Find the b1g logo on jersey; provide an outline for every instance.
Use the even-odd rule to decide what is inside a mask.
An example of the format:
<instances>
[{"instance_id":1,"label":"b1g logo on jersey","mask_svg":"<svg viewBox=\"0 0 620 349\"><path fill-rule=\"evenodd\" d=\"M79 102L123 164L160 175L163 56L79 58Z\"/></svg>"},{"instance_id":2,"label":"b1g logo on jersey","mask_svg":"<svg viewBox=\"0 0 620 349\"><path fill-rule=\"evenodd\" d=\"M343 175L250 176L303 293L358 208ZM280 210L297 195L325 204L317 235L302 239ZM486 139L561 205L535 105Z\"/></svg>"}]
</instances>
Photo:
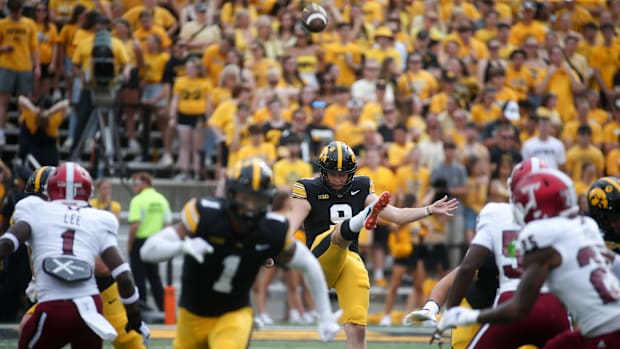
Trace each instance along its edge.
<instances>
[{"instance_id":1,"label":"b1g logo on jersey","mask_svg":"<svg viewBox=\"0 0 620 349\"><path fill-rule=\"evenodd\" d=\"M318 194L317 197L318 200L328 200L330 199L330 195L328 194Z\"/></svg>"}]
</instances>

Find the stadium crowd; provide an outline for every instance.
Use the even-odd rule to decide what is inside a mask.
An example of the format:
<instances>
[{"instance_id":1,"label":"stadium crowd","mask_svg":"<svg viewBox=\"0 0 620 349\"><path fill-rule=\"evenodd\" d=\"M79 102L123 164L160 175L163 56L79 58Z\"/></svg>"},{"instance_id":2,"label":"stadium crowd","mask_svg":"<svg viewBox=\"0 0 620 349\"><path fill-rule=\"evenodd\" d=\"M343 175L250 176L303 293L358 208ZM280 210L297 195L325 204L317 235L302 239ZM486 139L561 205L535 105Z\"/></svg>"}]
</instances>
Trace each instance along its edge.
<instances>
[{"instance_id":1,"label":"stadium crowd","mask_svg":"<svg viewBox=\"0 0 620 349\"><path fill-rule=\"evenodd\" d=\"M513 0L322 0L330 18L325 32L310 34L299 21L304 1L292 0L142 0L50 0L46 2L6 0L5 18L0 20L0 145L5 145L10 100L19 101L19 150L15 156L23 161L30 153L42 165L58 165L62 147L71 149L84 132L90 135L85 147L92 148L94 132L83 127L93 108L89 88L93 45L97 31L109 29L117 74L125 76L117 100L128 153L139 156L144 150L138 140L145 127L142 120L151 120L162 133L162 149L146 149L150 157L141 159L174 169L174 180L223 180L226 169L240 160L258 156L273 168L275 186L289 192L296 180L319 173L315 162L324 145L334 140L345 142L354 150L359 168L355 174L370 176L376 192L390 191L395 207L423 207L446 195L459 199L460 207L449 220L437 215L405 226L382 223L373 231L362 231L359 250L366 256L373 284L394 293L405 273L412 272L414 291L407 305L407 312L422 305L426 275L440 277L459 262L474 235L477 215L487 202L509 202L510 192L507 181L514 164L534 156L565 172L575 183L582 213L587 211L586 191L602 175L620 177L620 0L529 1ZM387 258L394 261L389 284L384 268ZM302 321L304 311L289 314L291 320ZM59 129L67 127L69 136L60 140ZM4 165L2 174L7 180L11 171ZM153 118L143 118L145 109ZM261 314L263 323L272 319Z\"/></svg>"}]
</instances>

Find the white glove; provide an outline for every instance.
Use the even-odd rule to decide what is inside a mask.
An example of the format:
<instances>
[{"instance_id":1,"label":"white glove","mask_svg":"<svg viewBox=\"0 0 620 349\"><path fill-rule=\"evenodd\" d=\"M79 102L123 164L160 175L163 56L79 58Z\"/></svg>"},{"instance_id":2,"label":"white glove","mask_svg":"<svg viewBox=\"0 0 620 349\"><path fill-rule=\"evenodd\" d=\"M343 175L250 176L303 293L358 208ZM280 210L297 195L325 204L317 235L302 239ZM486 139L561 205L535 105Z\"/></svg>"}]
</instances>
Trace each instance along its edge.
<instances>
[{"instance_id":1,"label":"white glove","mask_svg":"<svg viewBox=\"0 0 620 349\"><path fill-rule=\"evenodd\" d=\"M335 317L331 314L328 316L323 316L319 318L318 325L318 330L320 338L324 342L328 342L333 340L341 329L340 325L337 322Z\"/></svg>"},{"instance_id":2,"label":"white glove","mask_svg":"<svg viewBox=\"0 0 620 349\"><path fill-rule=\"evenodd\" d=\"M183 241L182 249L183 253L188 254L200 263L204 263L204 255L208 253L208 254L213 253L213 248L207 241L200 237L196 237L192 238L186 237Z\"/></svg>"},{"instance_id":3,"label":"white glove","mask_svg":"<svg viewBox=\"0 0 620 349\"><path fill-rule=\"evenodd\" d=\"M410 313L405 316L405 325L410 325L416 322L424 322L428 321L436 325L437 321L437 314L428 309L420 309Z\"/></svg>"},{"instance_id":4,"label":"white glove","mask_svg":"<svg viewBox=\"0 0 620 349\"><path fill-rule=\"evenodd\" d=\"M142 336L144 346L148 348L148 344L150 337L150 330L147 325L143 322L142 321L139 331Z\"/></svg>"},{"instance_id":5,"label":"white glove","mask_svg":"<svg viewBox=\"0 0 620 349\"><path fill-rule=\"evenodd\" d=\"M31 280L28 285L25 291L26 294L29 299L32 303L37 303L38 293L35 281L33 280Z\"/></svg>"},{"instance_id":6,"label":"white glove","mask_svg":"<svg viewBox=\"0 0 620 349\"><path fill-rule=\"evenodd\" d=\"M441 320L437 326L437 331L442 332L449 328L477 323L477 321L480 311L478 310L471 309L458 306L459 307L454 307L444 312Z\"/></svg>"}]
</instances>

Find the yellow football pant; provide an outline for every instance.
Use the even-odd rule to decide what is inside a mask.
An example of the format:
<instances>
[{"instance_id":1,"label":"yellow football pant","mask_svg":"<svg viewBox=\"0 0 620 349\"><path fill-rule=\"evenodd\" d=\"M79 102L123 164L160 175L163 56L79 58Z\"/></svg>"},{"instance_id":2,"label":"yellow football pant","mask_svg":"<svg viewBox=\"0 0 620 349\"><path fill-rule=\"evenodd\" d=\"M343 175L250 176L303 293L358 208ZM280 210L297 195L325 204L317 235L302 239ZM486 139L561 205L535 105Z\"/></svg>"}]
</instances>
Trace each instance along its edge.
<instances>
[{"instance_id":1,"label":"yellow football pant","mask_svg":"<svg viewBox=\"0 0 620 349\"><path fill-rule=\"evenodd\" d=\"M252 307L245 307L222 315L218 317L203 317L192 313L182 307L179 310L179 315L176 333L173 345L173 349L247 349L251 333L253 322Z\"/></svg>"},{"instance_id":2,"label":"yellow football pant","mask_svg":"<svg viewBox=\"0 0 620 349\"><path fill-rule=\"evenodd\" d=\"M127 317L125 309L120 300L120 296L118 290L117 284L116 282L100 293L103 305L103 315L112 325L118 333L117 338L112 343L115 349L147 349L143 344L143 339L141 335L135 331L126 332L125 327L127 324Z\"/></svg>"},{"instance_id":3,"label":"yellow football pant","mask_svg":"<svg viewBox=\"0 0 620 349\"><path fill-rule=\"evenodd\" d=\"M333 228L319 235L314 241L311 249L314 250L323 240L325 245L329 240L329 247L317 258L324 272L326 279L329 288L335 288L338 298L339 305L343 312L341 319L342 322L366 326L369 308L369 296L370 284L367 271L361 258L358 254L347 249L344 249L331 242L331 235L335 228Z\"/></svg>"}]
</instances>

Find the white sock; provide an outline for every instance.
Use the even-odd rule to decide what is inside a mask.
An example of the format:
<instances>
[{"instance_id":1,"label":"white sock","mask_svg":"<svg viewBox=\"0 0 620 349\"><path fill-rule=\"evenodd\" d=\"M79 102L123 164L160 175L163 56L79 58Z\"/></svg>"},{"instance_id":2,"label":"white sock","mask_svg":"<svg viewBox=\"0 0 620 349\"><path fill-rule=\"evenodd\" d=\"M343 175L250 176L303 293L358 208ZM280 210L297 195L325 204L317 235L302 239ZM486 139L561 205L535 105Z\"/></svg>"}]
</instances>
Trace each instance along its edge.
<instances>
[{"instance_id":1,"label":"white sock","mask_svg":"<svg viewBox=\"0 0 620 349\"><path fill-rule=\"evenodd\" d=\"M434 315L435 315L440 311L439 306L435 301L429 300L424 305L422 309L424 309L428 310Z\"/></svg>"},{"instance_id":2,"label":"white sock","mask_svg":"<svg viewBox=\"0 0 620 349\"><path fill-rule=\"evenodd\" d=\"M374 206L378 200L376 200L368 206L361 211L356 215L349 219L349 227L351 231L356 232L360 232L363 226L366 219L370 214L371 213Z\"/></svg>"},{"instance_id":3,"label":"white sock","mask_svg":"<svg viewBox=\"0 0 620 349\"><path fill-rule=\"evenodd\" d=\"M383 279L384 277L384 271L381 269L379 269L374 271L374 279L376 280Z\"/></svg>"}]
</instances>

